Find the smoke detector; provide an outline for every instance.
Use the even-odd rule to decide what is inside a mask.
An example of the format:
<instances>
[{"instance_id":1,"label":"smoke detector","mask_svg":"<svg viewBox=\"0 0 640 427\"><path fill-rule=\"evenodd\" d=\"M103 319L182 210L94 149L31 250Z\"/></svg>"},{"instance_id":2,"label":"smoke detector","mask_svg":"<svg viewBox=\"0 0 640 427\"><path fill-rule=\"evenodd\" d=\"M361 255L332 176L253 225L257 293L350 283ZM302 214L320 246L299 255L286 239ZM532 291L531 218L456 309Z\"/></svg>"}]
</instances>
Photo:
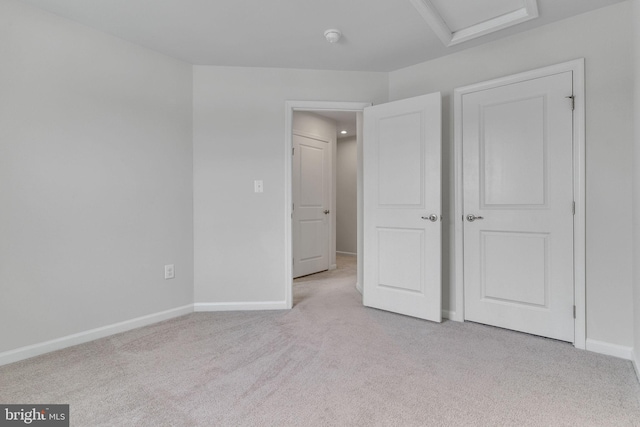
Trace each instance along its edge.
<instances>
[{"instance_id":1,"label":"smoke detector","mask_svg":"<svg viewBox=\"0 0 640 427\"><path fill-rule=\"evenodd\" d=\"M324 32L324 33L326 40L330 43L337 43L340 39L342 35L342 34L339 30L335 29L329 29Z\"/></svg>"}]
</instances>

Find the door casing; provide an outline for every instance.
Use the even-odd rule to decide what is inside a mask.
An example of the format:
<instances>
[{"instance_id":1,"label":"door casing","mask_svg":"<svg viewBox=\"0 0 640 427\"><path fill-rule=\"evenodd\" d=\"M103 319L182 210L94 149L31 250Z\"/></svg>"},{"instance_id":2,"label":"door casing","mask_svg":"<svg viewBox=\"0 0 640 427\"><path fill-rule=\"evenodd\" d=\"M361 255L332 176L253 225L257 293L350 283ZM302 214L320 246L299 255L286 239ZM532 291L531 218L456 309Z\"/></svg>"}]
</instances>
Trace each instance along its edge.
<instances>
[{"instance_id":1,"label":"door casing","mask_svg":"<svg viewBox=\"0 0 640 427\"><path fill-rule=\"evenodd\" d=\"M574 224L574 299L575 308L574 331L574 347L585 350L586 344L586 231L585 195L586 191L585 178L585 99L584 58L567 62L492 80L455 89L454 96L454 225L453 263L451 269L451 283L455 291L455 309L445 313L450 320L464 321L464 287L463 218L464 212L463 195L462 128L462 98L465 94L569 71L573 72L573 91L574 101L573 124L573 182L575 207Z\"/></svg>"}]
</instances>

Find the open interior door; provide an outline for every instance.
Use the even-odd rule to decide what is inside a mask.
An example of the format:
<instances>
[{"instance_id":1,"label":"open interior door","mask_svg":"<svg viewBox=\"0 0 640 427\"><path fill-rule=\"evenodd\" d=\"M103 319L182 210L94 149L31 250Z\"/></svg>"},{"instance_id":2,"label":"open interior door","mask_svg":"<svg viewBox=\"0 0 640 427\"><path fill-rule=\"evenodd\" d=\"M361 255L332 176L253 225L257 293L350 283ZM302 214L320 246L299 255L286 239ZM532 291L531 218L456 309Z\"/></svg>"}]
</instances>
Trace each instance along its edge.
<instances>
[{"instance_id":1,"label":"open interior door","mask_svg":"<svg viewBox=\"0 0 640 427\"><path fill-rule=\"evenodd\" d=\"M441 322L441 97L440 92L422 96L364 108L363 178L364 196L364 270L363 299L364 305L437 322Z\"/></svg>"}]
</instances>

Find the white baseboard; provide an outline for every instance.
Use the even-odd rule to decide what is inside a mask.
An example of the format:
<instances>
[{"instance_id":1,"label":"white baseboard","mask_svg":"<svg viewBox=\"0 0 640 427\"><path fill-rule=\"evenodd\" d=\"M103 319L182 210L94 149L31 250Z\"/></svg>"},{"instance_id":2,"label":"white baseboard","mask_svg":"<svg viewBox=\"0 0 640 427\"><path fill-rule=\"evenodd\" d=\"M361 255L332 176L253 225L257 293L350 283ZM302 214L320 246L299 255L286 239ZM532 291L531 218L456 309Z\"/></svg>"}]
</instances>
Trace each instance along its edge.
<instances>
[{"instance_id":1,"label":"white baseboard","mask_svg":"<svg viewBox=\"0 0 640 427\"><path fill-rule=\"evenodd\" d=\"M442 313L442 317L446 319L448 319L452 321L462 322L464 321L455 311L445 310L443 308Z\"/></svg>"},{"instance_id":2,"label":"white baseboard","mask_svg":"<svg viewBox=\"0 0 640 427\"><path fill-rule=\"evenodd\" d=\"M635 349L632 349L631 354L632 352L632 362L636 376L636 377L640 383L640 369L639 371L640 365L640 361L636 358Z\"/></svg>"},{"instance_id":3,"label":"white baseboard","mask_svg":"<svg viewBox=\"0 0 640 427\"><path fill-rule=\"evenodd\" d=\"M361 294L363 294L362 286L360 282L357 282L356 285L356 290Z\"/></svg>"},{"instance_id":4,"label":"white baseboard","mask_svg":"<svg viewBox=\"0 0 640 427\"><path fill-rule=\"evenodd\" d=\"M244 311L267 310L283 310L288 309L286 301L270 301L266 302L234 302L212 303L194 303L194 312L205 312L228 311Z\"/></svg>"},{"instance_id":5,"label":"white baseboard","mask_svg":"<svg viewBox=\"0 0 640 427\"><path fill-rule=\"evenodd\" d=\"M331 264L329 268L329 270L336 270L337 268L337 264Z\"/></svg>"},{"instance_id":6,"label":"white baseboard","mask_svg":"<svg viewBox=\"0 0 640 427\"><path fill-rule=\"evenodd\" d=\"M340 251L336 251L336 254L338 254L350 256L357 256L357 253L347 252Z\"/></svg>"},{"instance_id":7,"label":"white baseboard","mask_svg":"<svg viewBox=\"0 0 640 427\"><path fill-rule=\"evenodd\" d=\"M633 361L633 347L622 346L605 342L595 340L591 339L586 339L586 350L598 353Z\"/></svg>"},{"instance_id":8,"label":"white baseboard","mask_svg":"<svg viewBox=\"0 0 640 427\"><path fill-rule=\"evenodd\" d=\"M172 309L97 328L63 337L37 344L31 345L0 353L0 366L37 356L50 352L73 346L152 324L194 312L192 304Z\"/></svg>"}]
</instances>

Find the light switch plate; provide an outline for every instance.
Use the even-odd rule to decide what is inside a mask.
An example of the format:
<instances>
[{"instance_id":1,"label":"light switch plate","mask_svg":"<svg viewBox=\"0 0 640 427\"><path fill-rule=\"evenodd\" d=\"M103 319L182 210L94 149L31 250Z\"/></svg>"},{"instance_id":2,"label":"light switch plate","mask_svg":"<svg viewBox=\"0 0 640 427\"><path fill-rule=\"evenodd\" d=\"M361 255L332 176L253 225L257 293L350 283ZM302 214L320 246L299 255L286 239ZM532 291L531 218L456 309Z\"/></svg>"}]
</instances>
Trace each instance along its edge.
<instances>
[{"instance_id":1,"label":"light switch plate","mask_svg":"<svg viewBox=\"0 0 640 427\"><path fill-rule=\"evenodd\" d=\"M263 193L263 181L261 180L255 180L254 183L254 192L257 193Z\"/></svg>"},{"instance_id":2,"label":"light switch plate","mask_svg":"<svg viewBox=\"0 0 640 427\"><path fill-rule=\"evenodd\" d=\"M171 279L175 278L175 268L173 264L169 264L171 265L165 265L164 267L165 275L165 279Z\"/></svg>"}]
</instances>

